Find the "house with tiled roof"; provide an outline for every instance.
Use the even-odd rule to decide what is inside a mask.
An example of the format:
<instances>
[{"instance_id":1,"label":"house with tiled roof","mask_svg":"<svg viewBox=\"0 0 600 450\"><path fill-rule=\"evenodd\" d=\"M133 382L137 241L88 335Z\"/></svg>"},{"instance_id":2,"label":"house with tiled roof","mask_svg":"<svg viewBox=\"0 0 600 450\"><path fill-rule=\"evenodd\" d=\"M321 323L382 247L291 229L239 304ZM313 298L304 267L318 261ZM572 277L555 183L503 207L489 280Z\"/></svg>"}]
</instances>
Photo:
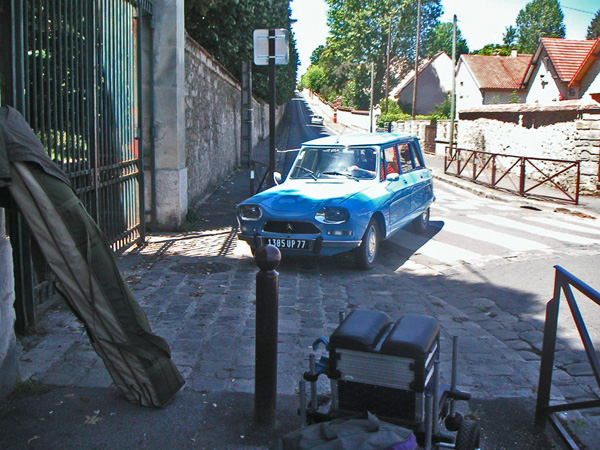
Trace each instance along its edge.
<instances>
[{"instance_id":1,"label":"house with tiled roof","mask_svg":"<svg viewBox=\"0 0 600 450\"><path fill-rule=\"evenodd\" d=\"M460 57L457 67L456 76L456 104L457 110L466 109L483 105L496 104L503 104L513 102L523 102L527 93L522 82L527 69L530 65L532 54L519 54L514 50L510 56L495 56L464 54Z\"/></svg>"},{"instance_id":2,"label":"house with tiled roof","mask_svg":"<svg viewBox=\"0 0 600 450\"><path fill-rule=\"evenodd\" d=\"M600 52L600 39L594 40L573 40L542 37L525 73L522 84L522 88L527 90L525 102L529 104L549 104L564 100L576 100L586 98L591 98L591 94L600 93L600 80L598 74L600 70L598 59Z\"/></svg>"}]
</instances>

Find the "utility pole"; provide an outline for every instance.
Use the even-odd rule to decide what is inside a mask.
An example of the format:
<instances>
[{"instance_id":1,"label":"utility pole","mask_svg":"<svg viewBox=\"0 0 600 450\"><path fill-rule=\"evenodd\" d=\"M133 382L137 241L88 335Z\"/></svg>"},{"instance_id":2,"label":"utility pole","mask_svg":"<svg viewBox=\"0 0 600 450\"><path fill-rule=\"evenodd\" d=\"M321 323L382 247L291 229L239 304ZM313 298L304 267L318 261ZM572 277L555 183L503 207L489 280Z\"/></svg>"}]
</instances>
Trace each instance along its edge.
<instances>
[{"instance_id":1,"label":"utility pole","mask_svg":"<svg viewBox=\"0 0 600 450\"><path fill-rule=\"evenodd\" d=\"M417 29L416 39L415 62L415 71L413 89L412 114L412 120L414 120L416 115L417 93L418 78L419 58L420 37L421 19L421 0L418 0Z\"/></svg>"},{"instance_id":2,"label":"utility pole","mask_svg":"<svg viewBox=\"0 0 600 450\"><path fill-rule=\"evenodd\" d=\"M456 45L457 23L457 17L455 14L453 17L453 29L452 52L452 61L453 65L452 78L451 105L450 121L449 140L449 146L453 148L454 140L454 132L456 108Z\"/></svg>"},{"instance_id":3,"label":"utility pole","mask_svg":"<svg viewBox=\"0 0 600 450\"><path fill-rule=\"evenodd\" d=\"M373 115L374 93L374 62L371 62L371 83L370 104L370 113L369 111L370 124L369 131L373 133Z\"/></svg>"},{"instance_id":4,"label":"utility pole","mask_svg":"<svg viewBox=\"0 0 600 450\"><path fill-rule=\"evenodd\" d=\"M388 111L389 84L390 58L391 36L392 17L390 14L388 34L387 49L386 73L385 92L385 101L384 112L387 113Z\"/></svg>"}]
</instances>

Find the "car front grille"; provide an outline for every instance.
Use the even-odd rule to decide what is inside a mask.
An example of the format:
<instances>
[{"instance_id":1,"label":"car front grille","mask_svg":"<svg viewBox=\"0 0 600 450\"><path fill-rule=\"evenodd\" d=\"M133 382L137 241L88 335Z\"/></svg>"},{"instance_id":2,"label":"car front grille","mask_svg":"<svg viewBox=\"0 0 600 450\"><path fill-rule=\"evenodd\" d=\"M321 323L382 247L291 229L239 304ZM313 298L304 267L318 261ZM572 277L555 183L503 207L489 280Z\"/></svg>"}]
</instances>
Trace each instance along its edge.
<instances>
[{"instance_id":1,"label":"car front grille","mask_svg":"<svg viewBox=\"0 0 600 450\"><path fill-rule=\"evenodd\" d=\"M263 229L264 232L284 234L305 235L316 235L321 233L318 227L309 222L293 221L276 221L272 220L266 222Z\"/></svg>"}]
</instances>

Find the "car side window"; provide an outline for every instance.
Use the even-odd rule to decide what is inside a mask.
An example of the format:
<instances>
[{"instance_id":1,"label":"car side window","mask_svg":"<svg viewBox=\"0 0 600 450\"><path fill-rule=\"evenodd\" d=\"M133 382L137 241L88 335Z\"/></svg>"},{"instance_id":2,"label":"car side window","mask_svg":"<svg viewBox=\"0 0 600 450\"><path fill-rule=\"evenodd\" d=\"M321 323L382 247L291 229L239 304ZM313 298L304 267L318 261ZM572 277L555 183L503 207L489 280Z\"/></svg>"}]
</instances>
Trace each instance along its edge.
<instances>
[{"instance_id":1,"label":"car side window","mask_svg":"<svg viewBox=\"0 0 600 450\"><path fill-rule=\"evenodd\" d=\"M391 173L400 173L399 167L398 165L397 146L387 147L384 151L385 166L384 170L385 170L383 178L384 178Z\"/></svg>"},{"instance_id":2,"label":"car side window","mask_svg":"<svg viewBox=\"0 0 600 450\"><path fill-rule=\"evenodd\" d=\"M401 164L402 173L406 173L411 171L415 169L413 150L410 144L402 144L399 146L400 166Z\"/></svg>"}]
</instances>

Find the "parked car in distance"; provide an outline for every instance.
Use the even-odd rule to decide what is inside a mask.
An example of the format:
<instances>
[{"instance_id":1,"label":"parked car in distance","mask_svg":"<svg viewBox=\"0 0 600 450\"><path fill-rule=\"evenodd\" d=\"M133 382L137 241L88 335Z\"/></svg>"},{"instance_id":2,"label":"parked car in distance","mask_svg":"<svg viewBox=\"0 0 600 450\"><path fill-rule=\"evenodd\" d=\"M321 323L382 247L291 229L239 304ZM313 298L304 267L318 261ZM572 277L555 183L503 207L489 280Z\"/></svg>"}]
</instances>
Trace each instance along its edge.
<instances>
[{"instance_id":1,"label":"parked car in distance","mask_svg":"<svg viewBox=\"0 0 600 450\"><path fill-rule=\"evenodd\" d=\"M324 119L322 116L318 115L313 115L311 118L311 122L312 124L323 125L324 121Z\"/></svg>"},{"instance_id":2,"label":"parked car in distance","mask_svg":"<svg viewBox=\"0 0 600 450\"><path fill-rule=\"evenodd\" d=\"M270 244L279 248L282 254L313 255L332 255L353 250L358 268L365 270L374 267L380 242L409 224L416 233L423 233L428 226L430 206L434 199L432 175L425 165L417 137L410 134L380 133L365 133L352 135L330 136L308 141L303 144L285 180L280 184L259 193L239 204L237 210L239 230L238 238L247 242L253 251L263 245Z\"/></svg>"}]
</instances>

